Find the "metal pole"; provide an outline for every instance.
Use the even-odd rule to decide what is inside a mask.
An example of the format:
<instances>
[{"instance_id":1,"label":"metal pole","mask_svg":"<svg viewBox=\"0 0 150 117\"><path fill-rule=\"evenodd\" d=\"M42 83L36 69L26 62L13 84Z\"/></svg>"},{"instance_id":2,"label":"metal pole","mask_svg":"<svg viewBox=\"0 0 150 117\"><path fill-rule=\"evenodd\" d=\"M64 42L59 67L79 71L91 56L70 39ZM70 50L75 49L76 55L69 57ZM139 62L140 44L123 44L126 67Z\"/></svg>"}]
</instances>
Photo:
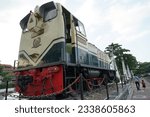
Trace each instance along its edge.
<instances>
[{"instance_id":1,"label":"metal pole","mask_svg":"<svg viewBox=\"0 0 150 117\"><path fill-rule=\"evenodd\" d=\"M109 99L109 93L108 88L108 84L106 84L106 88L107 100Z\"/></svg>"},{"instance_id":2,"label":"metal pole","mask_svg":"<svg viewBox=\"0 0 150 117\"><path fill-rule=\"evenodd\" d=\"M118 94L119 94L118 81L118 76L117 78L116 74L115 72L115 77L114 75L116 85L117 93Z\"/></svg>"},{"instance_id":3,"label":"metal pole","mask_svg":"<svg viewBox=\"0 0 150 117\"><path fill-rule=\"evenodd\" d=\"M81 100L84 100L83 91L83 77L81 72L80 77L80 90L81 96Z\"/></svg>"},{"instance_id":4,"label":"metal pole","mask_svg":"<svg viewBox=\"0 0 150 117\"><path fill-rule=\"evenodd\" d=\"M14 64L13 69L15 70L19 65L19 64L18 60L14 60Z\"/></svg>"},{"instance_id":5,"label":"metal pole","mask_svg":"<svg viewBox=\"0 0 150 117\"><path fill-rule=\"evenodd\" d=\"M19 93L19 100L21 100L21 93Z\"/></svg>"},{"instance_id":6,"label":"metal pole","mask_svg":"<svg viewBox=\"0 0 150 117\"><path fill-rule=\"evenodd\" d=\"M121 84L123 90L123 74L121 77Z\"/></svg>"},{"instance_id":7,"label":"metal pole","mask_svg":"<svg viewBox=\"0 0 150 117\"><path fill-rule=\"evenodd\" d=\"M14 60L14 65L13 69L15 70L16 66L15 68L16 62L16 60Z\"/></svg>"},{"instance_id":8,"label":"metal pole","mask_svg":"<svg viewBox=\"0 0 150 117\"><path fill-rule=\"evenodd\" d=\"M119 90L117 80L116 83L117 94L119 94Z\"/></svg>"},{"instance_id":9,"label":"metal pole","mask_svg":"<svg viewBox=\"0 0 150 117\"><path fill-rule=\"evenodd\" d=\"M104 78L106 79L106 88L107 100L109 99L109 95L108 84L108 80L105 74Z\"/></svg>"},{"instance_id":10,"label":"metal pole","mask_svg":"<svg viewBox=\"0 0 150 117\"><path fill-rule=\"evenodd\" d=\"M8 88L8 79L6 82L6 87L5 96L5 100L7 100Z\"/></svg>"}]
</instances>

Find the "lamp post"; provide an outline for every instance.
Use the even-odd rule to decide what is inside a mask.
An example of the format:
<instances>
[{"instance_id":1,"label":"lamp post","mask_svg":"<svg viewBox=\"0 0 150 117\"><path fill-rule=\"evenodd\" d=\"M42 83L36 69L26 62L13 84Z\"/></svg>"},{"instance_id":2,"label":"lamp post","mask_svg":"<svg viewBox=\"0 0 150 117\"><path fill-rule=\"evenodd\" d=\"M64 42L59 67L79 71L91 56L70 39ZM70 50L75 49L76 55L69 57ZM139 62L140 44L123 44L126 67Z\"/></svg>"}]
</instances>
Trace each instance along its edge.
<instances>
[{"instance_id":1,"label":"lamp post","mask_svg":"<svg viewBox=\"0 0 150 117\"><path fill-rule=\"evenodd\" d=\"M6 87L5 96L5 100L7 100L8 88L8 83L9 81L7 79L6 83Z\"/></svg>"},{"instance_id":2,"label":"lamp post","mask_svg":"<svg viewBox=\"0 0 150 117\"><path fill-rule=\"evenodd\" d=\"M17 68L19 63L18 60L14 60L14 65L13 69L16 69L16 64L17 66Z\"/></svg>"}]
</instances>

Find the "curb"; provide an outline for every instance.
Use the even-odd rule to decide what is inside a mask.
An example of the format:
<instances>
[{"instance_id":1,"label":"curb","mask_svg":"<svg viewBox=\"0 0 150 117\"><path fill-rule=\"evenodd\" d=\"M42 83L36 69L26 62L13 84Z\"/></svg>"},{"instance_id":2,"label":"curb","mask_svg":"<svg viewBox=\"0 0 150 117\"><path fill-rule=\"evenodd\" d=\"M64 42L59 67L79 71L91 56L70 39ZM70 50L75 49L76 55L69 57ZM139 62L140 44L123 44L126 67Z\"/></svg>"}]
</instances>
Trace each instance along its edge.
<instances>
[{"instance_id":1,"label":"curb","mask_svg":"<svg viewBox=\"0 0 150 117\"><path fill-rule=\"evenodd\" d=\"M133 87L132 89L131 84L128 84L122 92L117 96L116 96L114 100L130 100L132 98L133 94Z\"/></svg>"}]
</instances>

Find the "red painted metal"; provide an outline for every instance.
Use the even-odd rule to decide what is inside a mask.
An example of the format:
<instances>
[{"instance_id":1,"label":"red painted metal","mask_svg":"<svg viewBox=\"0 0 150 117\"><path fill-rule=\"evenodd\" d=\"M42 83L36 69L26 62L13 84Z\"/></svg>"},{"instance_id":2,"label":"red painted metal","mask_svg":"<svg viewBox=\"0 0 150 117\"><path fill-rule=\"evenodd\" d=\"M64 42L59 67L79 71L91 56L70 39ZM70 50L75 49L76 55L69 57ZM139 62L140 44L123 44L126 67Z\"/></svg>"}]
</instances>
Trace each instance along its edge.
<instances>
[{"instance_id":1,"label":"red painted metal","mask_svg":"<svg viewBox=\"0 0 150 117\"><path fill-rule=\"evenodd\" d=\"M27 76L32 76L33 80L33 82L28 84L26 89L25 91L21 92L20 88L17 84L16 89L16 91L19 92L23 93L24 96L34 96L47 95L52 93L59 92L63 90L63 66L61 65L56 65L58 66L53 66L42 68L37 68L24 71L20 71L15 73L17 77L18 76L24 76L29 75Z\"/></svg>"}]
</instances>

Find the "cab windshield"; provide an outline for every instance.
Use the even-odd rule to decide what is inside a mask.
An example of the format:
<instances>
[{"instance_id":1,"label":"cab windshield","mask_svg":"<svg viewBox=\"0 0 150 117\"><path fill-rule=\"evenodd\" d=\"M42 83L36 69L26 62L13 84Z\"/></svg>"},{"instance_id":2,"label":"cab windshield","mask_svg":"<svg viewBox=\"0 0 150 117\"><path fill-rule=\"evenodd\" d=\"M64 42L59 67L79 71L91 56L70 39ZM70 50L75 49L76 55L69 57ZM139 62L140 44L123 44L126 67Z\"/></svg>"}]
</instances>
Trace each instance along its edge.
<instances>
[{"instance_id":1,"label":"cab windshield","mask_svg":"<svg viewBox=\"0 0 150 117\"><path fill-rule=\"evenodd\" d=\"M55 4L53 3L55 2L49 2L43 5L39 8L40 14L39 14L43 19L44 22L46 22L56 17L57 15L57 9ZM20 22L20 25L22 29L23 30L25 30L23 31L27 30L27 24L29 20L31 13L27 14Z\"/></svg>"},{"instance_id":2,"label":"cab windshield","mask_svg":"<svg viewBox=\"0 0 150 117\"><path fill-rule=\"evenodd\" d=\"M53 2L48 2L50 3L47 3L41 6L40 9L40 14L45 22L52 19L56 17L57 13L56 6Z\"/></svg>"}]
</instances>

